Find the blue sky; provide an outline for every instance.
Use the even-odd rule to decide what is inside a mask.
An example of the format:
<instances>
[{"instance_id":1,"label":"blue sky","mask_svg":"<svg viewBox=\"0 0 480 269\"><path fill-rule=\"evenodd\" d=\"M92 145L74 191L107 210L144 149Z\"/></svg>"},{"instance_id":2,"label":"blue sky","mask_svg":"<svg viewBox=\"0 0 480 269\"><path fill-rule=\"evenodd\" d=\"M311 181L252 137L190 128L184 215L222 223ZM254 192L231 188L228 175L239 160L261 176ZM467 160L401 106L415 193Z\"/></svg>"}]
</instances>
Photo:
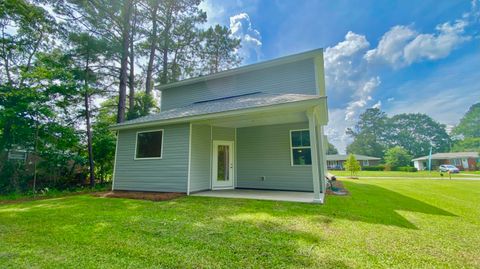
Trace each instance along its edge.
<instances>
[{"instance_id":1,"label":"blue sky","mask_svg":"<svg viewBox=\"0 0 480 269\"><path fill-rule=\"evenodd\" d=\"M208 15L208 24L218 23L230 27L234 35L242 39L242 49L238 52L244 59L244 64L257 62L321 47L325 49L325 67L330 116L330 122L326 132L330 141L343 152L351 139L344 134L345 129L355 124L359 114L369 107L379 107L390 115L401 113L426 113L438 121L449 126L454 126L473 103L480 102L480 0L468 1L370 1L366 0L358 1L272 1L242 0L230 1L208 0L201 5Z\"/></svg>"}]
</instances>

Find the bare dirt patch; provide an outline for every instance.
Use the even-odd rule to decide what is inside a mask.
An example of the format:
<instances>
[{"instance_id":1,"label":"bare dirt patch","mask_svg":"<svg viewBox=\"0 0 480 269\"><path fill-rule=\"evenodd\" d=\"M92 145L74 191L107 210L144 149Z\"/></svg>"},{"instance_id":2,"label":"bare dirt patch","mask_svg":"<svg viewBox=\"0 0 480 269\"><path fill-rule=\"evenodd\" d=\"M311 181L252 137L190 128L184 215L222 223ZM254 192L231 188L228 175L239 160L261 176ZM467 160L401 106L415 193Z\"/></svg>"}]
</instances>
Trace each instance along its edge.
<instances>
[{"instance_id":1,"label":"bare dirt patch","mask_svg":"<svg viewBox=\"0 0 480 269\"><path fill-rule=\"evenodd\" d=\"M180 197L185 196L185 193L165 192L145 192L125 191L111 191L107 192L97 192L92 195L97 197L116 198L121 198L134 199L143 200L158 201L162 201L171 200Z\"/></svg>"}]
</instances>

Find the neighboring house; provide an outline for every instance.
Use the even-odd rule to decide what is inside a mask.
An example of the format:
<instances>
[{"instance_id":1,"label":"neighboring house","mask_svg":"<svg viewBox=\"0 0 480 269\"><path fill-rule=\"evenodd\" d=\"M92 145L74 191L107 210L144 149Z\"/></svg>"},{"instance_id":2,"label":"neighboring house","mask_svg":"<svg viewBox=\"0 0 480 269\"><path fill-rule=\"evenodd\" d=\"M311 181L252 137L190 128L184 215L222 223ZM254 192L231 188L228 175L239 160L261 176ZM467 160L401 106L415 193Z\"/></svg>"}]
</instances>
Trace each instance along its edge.
<instances>
[{"instance_id":1,"label":"neighboring house","mask_svg":"<svg viewBox=\"0 0 480 269\"><path fill-rule=\"evenodd\" d=\"M192 193L201 191L239 188L305 191L314 192L314 201L322 203L326 186L324 177L326 170L323 129L328 120L324 78L323 51L320 49L221 72L211 75L189 79L161 86L161 112L115 125L111 129L118 131L113 186L113 190L125 190Z\"/></svg>"},{"instance_id":2,"label":"neighboring house","mask_svg":"<svg viewBox=\"0 0 480 269\"><path fill-rule=\"evenodd\" d=\"M349 155L342 155L337 154L333 155L326 155L327 168L330 170L343 170L344 168L344 163L347 159ZM380 158L362 155L354 154L356 160L360 163L361 167L372 166L378 165L379 164L381 159Z\"/></svg>"},{"instance_id":3,"label":"neighboring house","mask_svg":"<svg viewBox=\"0 0 480 269\"><path fill-rule=\"evenodd\" d=\"M455 166L461 170L468 170L472 171L480 168L479 166L480 160L478 152L453 152L449 153L438 153L432 154L432 170L437 169L440 165L445 164L450 164ZM429 156L424 156L411 160L414 162L414 166L419 170L428 170L428 164Z\"/></svg>"}]
</instances>

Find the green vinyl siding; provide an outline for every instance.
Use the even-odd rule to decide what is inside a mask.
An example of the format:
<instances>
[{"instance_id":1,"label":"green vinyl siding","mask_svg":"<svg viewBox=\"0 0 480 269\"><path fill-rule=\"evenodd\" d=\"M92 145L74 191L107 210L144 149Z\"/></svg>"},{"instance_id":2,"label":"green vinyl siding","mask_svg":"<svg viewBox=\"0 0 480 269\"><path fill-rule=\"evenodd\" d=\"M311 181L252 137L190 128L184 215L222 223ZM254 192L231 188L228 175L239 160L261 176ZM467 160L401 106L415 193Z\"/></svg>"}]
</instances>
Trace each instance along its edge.
<instances>
[{"instance_id":1,"label":"green vinyl siding","mask_svg":"<svg viewBox=\"0 0 480 269\"><path fill-rule=\"evenodd\" d=\"M196 102L231 96L256 92L271 93L275 94L279 93L302 94L317 94L316 83L314 59L309 57L308 59L297 61L262 69L225 77L167 89L162 90L162 100L161 106L162 110L167 110L188 105Z\"/></svg>"},{"instance_id":2,"label":"green vinyl siding","mask_svg":"<svg viewBox=\"0 0 480 269\"><path fill-rule=\"evenodd\" d=\"M118 142L116 156L114 186L112 187L116 190L148 191L167 192L186 192L187 186L188 168L189 124L173 125L161 126L153 128L143 129L121 130L118 135ZM153 159L135 160L136 133L140 131L156 130L163 129L163 153L161 159Z\"/></svg>"},{"instance_id":3,"label":"green vinyl siding","mask_svg":"<svg viewBox=\"0 0 480 269\"><path fill-rule=\"evenodd\" d=\"M217 127L212 127L212 136L213 140L233 141L235 140L235 128Z\"/></svg>"},{"instance_id":4,"label":"green vinyl siding","mask_svg":"<svg viewBox=\"0 0 480 269\"><path fill-rule=\"evenodd\" d=\"M192 124L191 153L190 191L192 192L210 189L211 179L211 143L211 127L208 125L198 125Z\"/></svg>"},{"instance_id":5,"label":"green vinyl siding","mask_svg":"<svg viewBox=\"0 0 480 269\"><path fill-rule=\"evenodd\" d=\"M300 123L238 128L237 131L237 188L244 188L272 189L285 190L313 191L312 169L310 165L296 166L291 166L291 157L290 130L308 129L308 123ZM261 180L264 175L265 180Z\"/></svg>"}]
</instances>

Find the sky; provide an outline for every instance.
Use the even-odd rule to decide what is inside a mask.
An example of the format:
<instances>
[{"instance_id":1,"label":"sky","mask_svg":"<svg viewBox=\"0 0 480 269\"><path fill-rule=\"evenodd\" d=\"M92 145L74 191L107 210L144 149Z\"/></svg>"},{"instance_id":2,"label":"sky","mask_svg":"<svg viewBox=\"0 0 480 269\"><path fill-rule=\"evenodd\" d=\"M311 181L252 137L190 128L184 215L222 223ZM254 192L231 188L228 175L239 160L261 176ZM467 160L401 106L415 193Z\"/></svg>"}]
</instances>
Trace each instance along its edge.
<instances>
[{"instance_id":1,"label":"sky","mask_svg":"<svg viewBox=\"0 0 480 269\"><path fill-rule=\"evenodd\" d=\"M377 107L389 115L404 113L424 113L450 128L456 124L472 104L480 102L480 0L466 1L457 0L387 1L358 0L352 1L254 0L206 0L200 7L207 12L208 25L220 24L229 27L233 36L241 39L242 48L236 52L242 56L244 65L319 48L324 48L325 72L329 111L329 123L325 131L329 141L343 153L352 139L345 134L345 129L354 126L360 114L368 108Z\"/></svg>"}]
</instances>

